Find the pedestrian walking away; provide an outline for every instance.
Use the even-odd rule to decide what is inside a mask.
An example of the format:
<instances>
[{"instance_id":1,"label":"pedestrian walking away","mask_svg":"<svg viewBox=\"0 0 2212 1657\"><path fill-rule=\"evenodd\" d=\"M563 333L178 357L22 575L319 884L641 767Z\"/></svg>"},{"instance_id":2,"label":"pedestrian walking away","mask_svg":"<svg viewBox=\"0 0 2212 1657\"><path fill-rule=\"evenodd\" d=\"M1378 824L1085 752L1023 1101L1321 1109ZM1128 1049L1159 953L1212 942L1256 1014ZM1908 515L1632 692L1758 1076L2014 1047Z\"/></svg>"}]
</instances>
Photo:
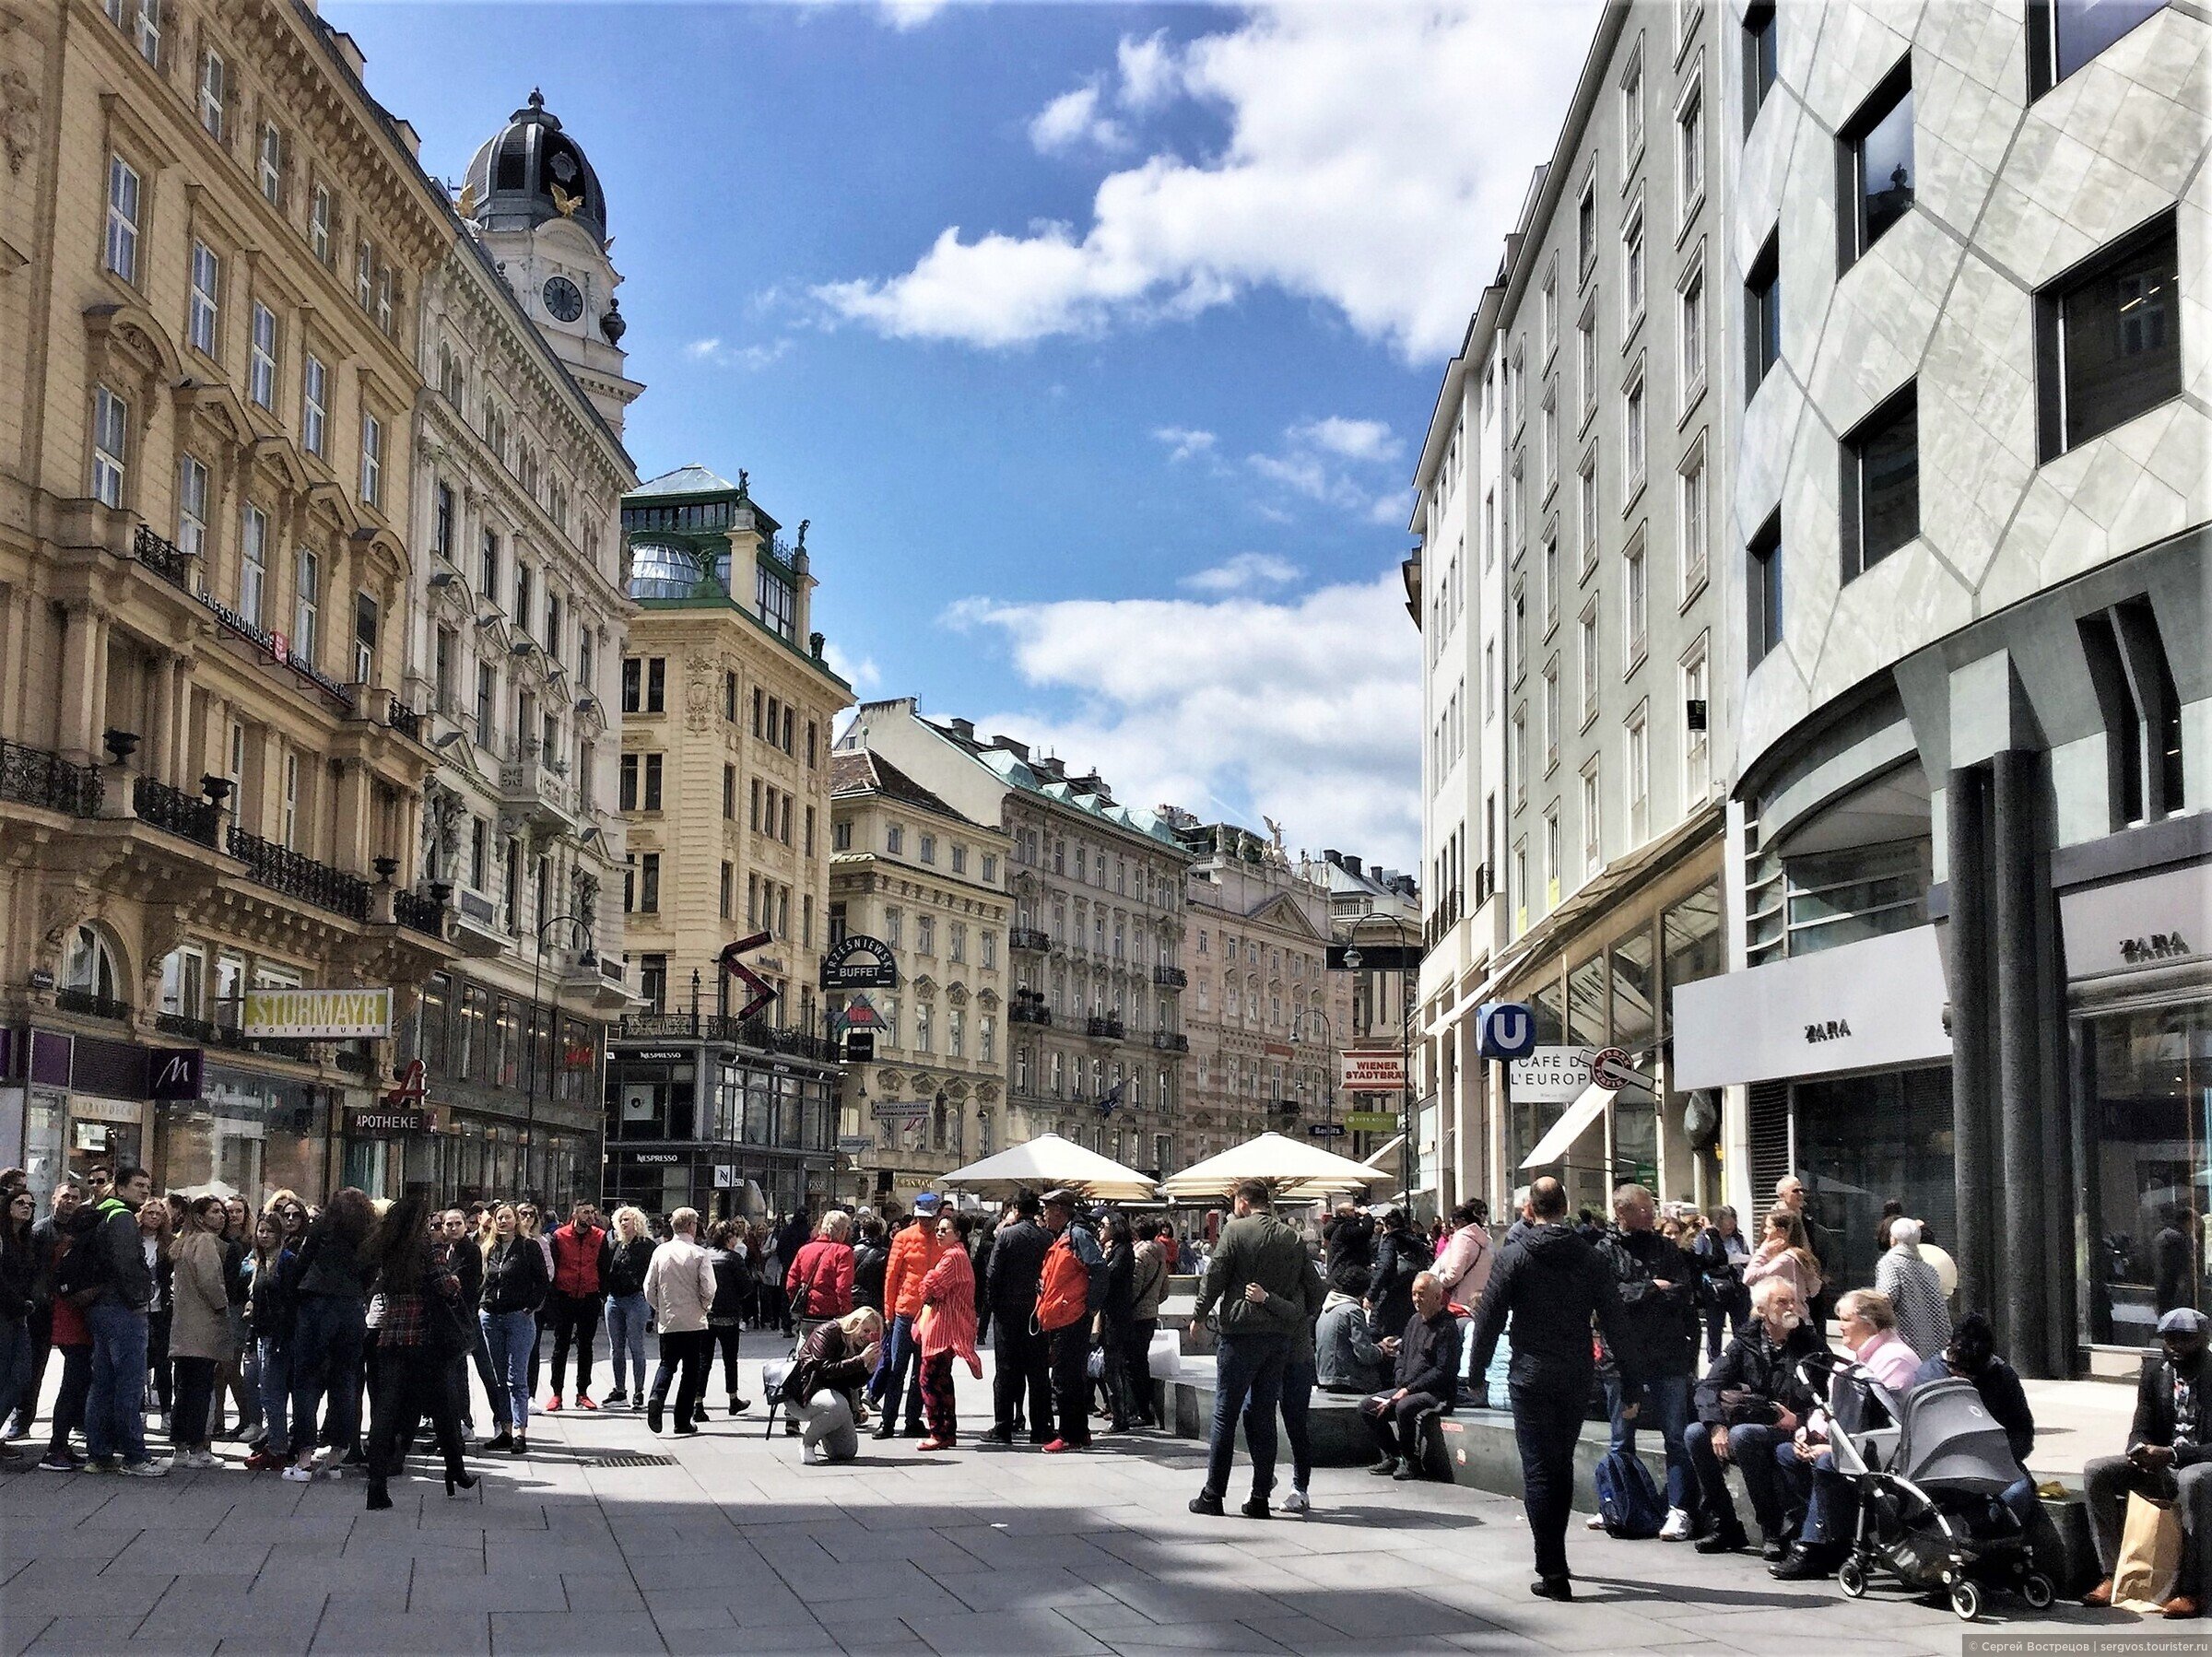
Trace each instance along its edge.
<instances>
[{"instance_id":1,"label":"pedestrian walking away","mask_svg":"<svg viewBox=\"0 0 2212 1657\"><path fill-rule=\"evenodd\" d=\"M1574 1456L1594 1367L1591 1340L1593 1321L1610 1339L1617 1331L1618 1310L1614 1276L1591 1243L1567 1226L1568 1195L1559 1181L1547 1175L1530 1186L1528 1228L1503 1249L1475 1319L1473 1373L1485 1374L1501 1335L1511 1340L1509 1386L1524 1476L1524 1500L1535 1548L1536 1577L1531 1591L1542 1597L1564 1601L1574 1597L1564 1540L1573 1495Z\"/></svg>"},{"instance_id":2,"label":"pedestrian walking away","mask_svg":"<svg viewBox=\"0 0 2212 1657\"><path fill-rule=\"evenodd\" d=\"M708 1313L709 1348L707 1363L711 1371L714 1353L718 1350L722 1358L729 1413L734 1416L749 1407L739 1390L737 1363L741 1342L746 1297L753 1283L745 1255L738 1252L738 1234L745 1229L742 1220L723 1220L712 1227L708 1254L717 1288ZM705 1416L703 1402L696 1407L698 1416Z\"/></svg>"},{"instance_id":3,"label":"pedestrian walking away","mask_svg":"<svg viewBox=\"0 0 2212 1657\"><path fill-rule=\"evenodd\" d=\"M655 1252L648 1269L644 1290L658 1328L659 1359L647 1404L648 1426L656 1435L663 1430L667 1395L673 1381L677 1392L673 1432L681 1437L698 1433L696 1409L703 1395L712 1340L708 1320L717 1291L716 1275L707 1252L696 1241L700 1217L695 1208L680 1207L670 1217L672 1237Z\"/></svg>"},{"instance_id":4,"label":"pedestrian walking away","mask_svg":"<svg viewBox=\"0 0 2212 1657\"><path fill-rule=\"evenodd\" d=\"M393 1506L387 1484L404 1472L404 1461L426 1416L430 1420L442 1458L448 1497L477 1484L465 1467L458 1413L450 1382L451 1367L467 1351L471 1331L459 1279L447 1264L444 1243L431 1235L429 1199L412 1193L392 1204L361 1250L361 1263L374 1274L373 1287L381 1307L376 1334L380 1385L368 1455L367 1511L389 1510Z\"/></svg>"},{"instance_id":5,"label":"pedestrian walking away","mask_svg":"<svg viewBox=\"0 0 2212 1657\"><path fill-rule=\"evenodd\" d=\"M1253 1463L1252 1494L1241 1510L1249 1518L1268 1516L1277 1444L1276 1418L1295 1324L1319 1312L1319 1296L1309 1289L1309 1255L1299 1233L1274 1215L1272 1192L1262 1181L1246 1181L1236 1189L1233 1212L1209 1263L1194 1313L1202 1320L1219 1308L1216 1392L1206 1484L1190 1504L1192 1512L1220 1516L1231 1473L1238 1422L1241 1416ZM1248 1292L1255 1284L1264 1293L1256 1298Z\"/></svg>"}]
</instances>

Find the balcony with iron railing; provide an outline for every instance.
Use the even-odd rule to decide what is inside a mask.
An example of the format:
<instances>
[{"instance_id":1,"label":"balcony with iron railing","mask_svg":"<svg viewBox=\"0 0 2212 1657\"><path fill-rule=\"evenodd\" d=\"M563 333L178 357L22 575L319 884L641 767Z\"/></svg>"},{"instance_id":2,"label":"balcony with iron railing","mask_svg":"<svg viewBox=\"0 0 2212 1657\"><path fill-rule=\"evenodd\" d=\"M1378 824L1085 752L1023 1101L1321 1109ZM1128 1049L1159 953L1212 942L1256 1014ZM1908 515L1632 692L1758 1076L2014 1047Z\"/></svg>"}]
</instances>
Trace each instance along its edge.
<instances>
[{"instance_id":1,"label":"balcony with iron railing","mask_svg":"<svg viewBox=\"0 0 2212 1657\"><path fill-rule=\"evenodd\" d=\"M794 1028L775 1026L761 1018L741 1020L724 1014L679 1012L624 1016L618 1025L618 1038L629 1040L695 1040L727 1042L762 1052L826 1063L837 1061L835 1046L822 1036Z\"/></svg>"},{"instance_id":2,"label":"balcony with iron railing","mask_svg":"<svg viewBox=\"0 0 2212 1657\"><path fill-rule=\"evenodd\" d=\"M1180 989L1188 986L1188 977L1186 970L1179 967L1159 964L1154 968L1153 981L1159 987Z\"/></svg>"},{"instance_id":3,"label":"balcony with iron railing","mask_svg":"<svg viewBox=\"0 0 2212 1657\"><path fill-rule=\"evenodd\" d=\"M1125 1038L1126 1031L1124 1020L1118 1016L1091 1016L1087 1022L1087 1035L1093 1039L1119 1040Z\"/></svg>"},{"instance_id":4,"label":"balcony with iron railing","mask_svg":"<svg viewBox=\"0 0 2212 1657\"><path fill-rule=\"evenodd\" d=\"M364 880L234 826L228 831L228 852L247 865L247 877L265 887L361 923L368 921L370 887Z\"/></svg>"},{"instance_id":5,"label":"balcony with iron railing","mask_svg":"<svg viewBox=\"0 0 2212 1657\"><path fill-rule=\"evenodd\" d=\"M443 941L446 906L443 897L435 890L427 894L402 889L394 893L394 919L404 928Z\"/></svg>"},{"instance_id":6,"label":"balcony with iron railing","mask_svg":"<svg viewBox=\"0 0 2212 1657\"><path fill-rule=\"evenodd\" d=\"M1186 1035L1178 1032L1158 1031L1152 1037L1152 1046L1161 1051L1186 1054L1190 1050L1189 1040Z\"/></svg>"},{"instance_id":7,"label":"balcony with iron railing","mask_svg":"<svg viewBox=\"0 0 2212 1657\"><path fill-rule=\"evenodd\" d=\"M1010 929L1008 934L1009 947L1014 950L1041 953L1049 951L1053 943L1048 934L1038 928L1018 926Z\"/></svg>"},{"instance_id":8,"label":"balcony with iron railing","mask_svg":"<svg viewBox=\"0 0 2212 1657\"><path fill-rule=\"evenodd\" d=\"M57 1010L84 1017L119 1021L129 1021L133 1010L128 1003L88 989L65 987L54 992Z\"/></svg>"},{"instance_id":9,"label":"balcony with iron railing","mask_svg":"<svg viewBox=\"0 0 2212 1657\"><path fill-rule=\"evenodd\" d=\"M102 774L97 767L74 763L47 751L0 739L0 798L81 817L95 817L100 810L104 793Z\"/></svg>"},{"instance_id":10,"label":"balcony with iron railing","mask_svg":"<svg viewBox=\"0 0 2212 1657\"><path fill-rule=\"evenodd\" d=\"M1053 1022L1051 1008L1041 1001L1029 1002L1016 1001L1009 1007L1009 1018L1014 1022L1048 1027Z\"/></svg>"},{"instance_id":11,"label":"balcony with iron railing","mask_svg":"<svg viewBox=\"0 0 2212 1657\"><path fill-rule=\"evenodd\" d=\"M213 800L188 794L148 777L137 777L133 783L133 806L138 821L212 850L220 844L221 809Z\"/></svg>"}]
</instances>

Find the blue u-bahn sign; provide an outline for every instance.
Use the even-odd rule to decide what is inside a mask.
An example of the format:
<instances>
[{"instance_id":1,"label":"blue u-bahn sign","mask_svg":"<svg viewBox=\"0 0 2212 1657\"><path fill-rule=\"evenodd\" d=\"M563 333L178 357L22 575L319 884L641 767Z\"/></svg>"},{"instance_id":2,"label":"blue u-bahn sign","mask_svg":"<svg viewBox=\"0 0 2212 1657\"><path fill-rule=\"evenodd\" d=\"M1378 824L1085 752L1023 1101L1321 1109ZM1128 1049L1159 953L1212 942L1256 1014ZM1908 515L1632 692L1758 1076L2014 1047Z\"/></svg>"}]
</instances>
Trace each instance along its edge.
<instances>
[{"instance_id":1,"label":"blue u-bahn sign","mask_svg":"<svg viewBox=\"0 0 2212 1657\"><path fill-rule=\"evenodd\" d=\"M1485 1059L1510 1060L1525 1056L1535 1047L1536 1031L1532 1011L1524 1003L1493 1002L1479 1006L1477 1017L1479 1055Z\"/></svg>"}]
</instances>

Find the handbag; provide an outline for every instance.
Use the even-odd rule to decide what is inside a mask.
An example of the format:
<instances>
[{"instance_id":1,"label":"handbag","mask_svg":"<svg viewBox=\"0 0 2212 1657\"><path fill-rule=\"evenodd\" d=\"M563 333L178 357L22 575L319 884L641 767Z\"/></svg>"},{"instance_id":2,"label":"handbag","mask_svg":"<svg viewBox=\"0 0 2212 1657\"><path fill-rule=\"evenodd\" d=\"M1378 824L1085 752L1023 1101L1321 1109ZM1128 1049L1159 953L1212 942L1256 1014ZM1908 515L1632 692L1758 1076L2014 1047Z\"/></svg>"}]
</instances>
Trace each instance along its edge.
<instances>
[{"instance_id":1,"label":"handbag","mask_svg":"<svg viewBox=\"0 0 2212 1657\"><path fill-rule=\"evenodd\" d=\"M1729 1427L1747 1425L1773 1426L1779 1418L1782 1408L1777 1402L1749 1388L1723 1388L1718 1396L1725 1422Z\"/></svg>"},{"instance_id":2,"label":"handbag","mask_svg":"<svg viewBox=\"0 0 2212 1657\"><path fill-rule=\"evenodd\" d=\"M2183 1559L2184 1536L2176 1505L2136 1492L2130 1493L2120 1550L2114 1570L2112 1601L2114 1608L2146 1614L2156 1613L2176 1593Z\"/></svg>"}]
</instances>

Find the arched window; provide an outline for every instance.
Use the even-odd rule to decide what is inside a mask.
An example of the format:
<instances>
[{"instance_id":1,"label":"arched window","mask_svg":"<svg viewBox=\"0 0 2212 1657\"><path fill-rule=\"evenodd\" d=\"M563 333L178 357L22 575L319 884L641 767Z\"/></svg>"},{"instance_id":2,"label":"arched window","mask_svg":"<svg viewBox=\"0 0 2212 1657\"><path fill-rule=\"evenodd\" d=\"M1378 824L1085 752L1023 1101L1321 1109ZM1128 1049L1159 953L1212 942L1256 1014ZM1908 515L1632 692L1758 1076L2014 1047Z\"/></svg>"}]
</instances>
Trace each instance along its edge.
<instances>
[{"instance_id":1,"label":"arched window","mask_svg":"<svg viewBox=\"0 0 2212 1657\"><path fill-rule=\"evenodd\" d=\"M71 933L65 954L61 988L90 994L107 1001L122 1001L119 992L123 976L113 948L99 930L90 924L81 924Z\"/></svg>"}]
</instances>

